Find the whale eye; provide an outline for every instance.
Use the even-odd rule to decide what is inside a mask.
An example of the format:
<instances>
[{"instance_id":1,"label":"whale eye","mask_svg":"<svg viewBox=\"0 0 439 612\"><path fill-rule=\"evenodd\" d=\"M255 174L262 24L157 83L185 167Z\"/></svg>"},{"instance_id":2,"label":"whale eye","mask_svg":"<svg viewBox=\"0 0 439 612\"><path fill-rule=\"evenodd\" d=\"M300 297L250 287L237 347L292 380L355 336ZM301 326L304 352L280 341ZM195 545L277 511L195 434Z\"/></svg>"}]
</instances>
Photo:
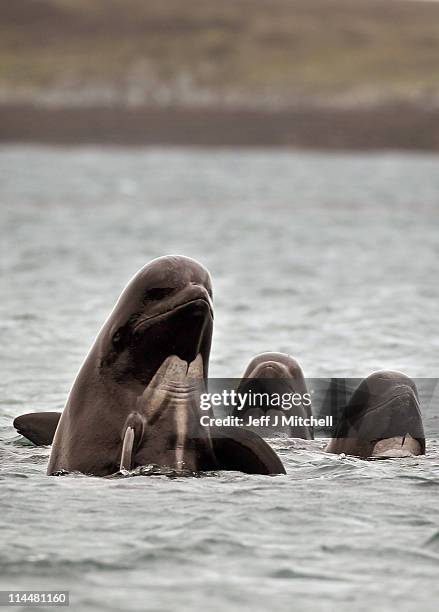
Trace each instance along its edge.
<instances>
[{"instance_id":1,"label":"whale eye","mask_svg":"<svg viewBox=\"0 0 439 612\"><path fill-rule=\"evenodd\" d=\"M112 338L112 342L115 347L118 348L121 346L122 342L122 334L120 330L120 329L116 331Z\"/></svg>"},{"instance_id":2,"label":"whale eye","mask_svg":"<svg viewBox=\"0 0 439 612\"><path fill-rule=\"evenodd\" d=\"M144 297L144 301L156 301L162 299L167 296L173 292L173 288L165 287L160 288L152 288L145 292Z\"/></svg>"}]
</instances>

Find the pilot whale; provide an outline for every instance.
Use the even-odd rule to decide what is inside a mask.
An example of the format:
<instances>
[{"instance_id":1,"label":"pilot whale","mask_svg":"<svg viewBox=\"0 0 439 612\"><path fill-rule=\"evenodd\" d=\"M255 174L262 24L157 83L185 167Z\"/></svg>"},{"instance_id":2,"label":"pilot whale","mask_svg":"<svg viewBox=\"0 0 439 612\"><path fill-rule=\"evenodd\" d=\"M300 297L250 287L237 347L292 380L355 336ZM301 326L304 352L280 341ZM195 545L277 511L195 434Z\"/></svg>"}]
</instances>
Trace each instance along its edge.
<instances>
[{"instance_id":1,"label":"pilot whale","mask_svg":"<svg viewBox=\"0 0 439 612\"><path fill-rule=\"evenodd\" d=\"M272 448L257 434L237 428L210 428L200 425L199 396L207 382L213 323L212 285L208 271L193 259L181 256L166 256L154 260L141 269L127 285L99 333L76 378L62 413L35 413L21 416L14 420L14 427L36 443L53 443L47 471L49 475L74 472L103 476L151 464L169 467L180 471L235 470L249 473L272 474L286 473L282 463Z\"/></svg>"},{"instance_id":2,"label":"pilot whale","mask_svg":"<svg viewBox=\"0 0 439 612\"><path fill-rule=\"evenodd\" d=\"M265 415L267 422L263 432L264 436L271 437L281 432L291 437L313 440L313 426L307 423L312 415L311 397L308 392L302 369L296 359L289 355L277 352L266 352L257 355L251 360L244 373L238 388L238 393L251 395L262 398L255 407L248 402L244 407L234 411L234 416L239 416L249 423L260 419ZM275 406L273 400L275 396L288 401L287 407ZM290 422L296 416L298 425L282 424ZM257 430L262 433L262 428L258 426ZM252 425L246 425L250 430Z\"/></svg>"},{"instance_id":3,"label":"pilot whale","mask_svg":"<svg viewBox=\"0 0 439 612\"><path fill-rule=\"evenodd\" d=\"M359 385L342 411L335 428L334 434L325 450L331 453L343 453L366 458L367 457L406 457L425 454L425 436L420 409L418 393L415 383L407 376L399 372L389 371L378 371L365 378Z\"/></svg>"}]
</instances>

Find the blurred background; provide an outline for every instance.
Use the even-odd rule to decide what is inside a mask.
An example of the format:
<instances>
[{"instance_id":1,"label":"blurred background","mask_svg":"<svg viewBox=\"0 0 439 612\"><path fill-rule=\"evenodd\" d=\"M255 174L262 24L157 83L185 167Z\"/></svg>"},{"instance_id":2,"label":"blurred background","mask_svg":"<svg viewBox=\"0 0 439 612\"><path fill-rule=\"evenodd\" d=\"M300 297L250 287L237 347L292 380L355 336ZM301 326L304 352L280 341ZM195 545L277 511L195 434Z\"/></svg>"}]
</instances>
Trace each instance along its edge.
<instances>
[{"instance_id":1,"label":"blurred background","mask_svg":"<svg viewBox=\"0 0 439 612\"><path fill-rule=\"evenodd\" d=\"M439 2L400 0L80 0L0 0L0 139L4 141L32 141L64 143L86 142L126 144L271 145L331 148L396 148L434 150L439 148Z\"/></svg>"}]
</instances>

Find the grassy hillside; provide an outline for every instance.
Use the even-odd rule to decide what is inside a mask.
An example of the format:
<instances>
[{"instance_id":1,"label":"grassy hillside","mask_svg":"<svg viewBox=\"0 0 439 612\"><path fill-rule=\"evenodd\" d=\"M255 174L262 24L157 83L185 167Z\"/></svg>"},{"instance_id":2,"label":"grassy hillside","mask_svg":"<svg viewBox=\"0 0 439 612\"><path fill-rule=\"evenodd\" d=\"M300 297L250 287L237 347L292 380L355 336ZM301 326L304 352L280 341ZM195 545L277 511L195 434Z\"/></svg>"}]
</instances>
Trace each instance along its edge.
<instances>
[{"instance_id":1,"label":"grassy hillside","mask_svg":"<svg viewBox=\"0 0 439 612\"><path fill-rule=\"evenodd\" d=\"M397 0L0 0L0 98L4 101L49 99L63 106L110 101L138 104L229 105L261 107L287 107L300 99L366 101L393 98L432 98L439 95L439 4Z\"/></svg>"}]
</instances>

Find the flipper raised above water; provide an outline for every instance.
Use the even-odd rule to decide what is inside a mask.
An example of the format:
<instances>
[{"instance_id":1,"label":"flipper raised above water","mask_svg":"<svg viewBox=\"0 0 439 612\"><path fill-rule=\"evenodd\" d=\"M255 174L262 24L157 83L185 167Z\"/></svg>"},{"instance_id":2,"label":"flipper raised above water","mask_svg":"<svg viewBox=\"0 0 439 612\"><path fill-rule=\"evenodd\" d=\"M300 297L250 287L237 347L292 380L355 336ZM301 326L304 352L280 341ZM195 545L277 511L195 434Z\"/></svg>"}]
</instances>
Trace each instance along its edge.
<instances>
[{"instance_id":1,"label":"flipper raised above water","mask_svg":"<svg viewBox=\"0 0 439 612\"><path fill-rule=\"evenodd\" d=\"M213 445L218 467L219 470L239 471L250 474L261 474L268 475L285 474L286 472L281 460L273 449L269 446L267 442L253 431L239 427L216 427L211 429L211 433Z\"/></svg>"},{"instance_id":2,"label":"flipper raised above water","mask_svg":"<svg viewBox=\"0 0 439 612\"><path fill-rule=\"evenodd\" d=\"M38 446L43 446L52 444L56 429L61 416L61 412L39 412L35 413L28 413L15 418L13 424L16 430L23 436Z\"/></svg>"}]
</instances>

